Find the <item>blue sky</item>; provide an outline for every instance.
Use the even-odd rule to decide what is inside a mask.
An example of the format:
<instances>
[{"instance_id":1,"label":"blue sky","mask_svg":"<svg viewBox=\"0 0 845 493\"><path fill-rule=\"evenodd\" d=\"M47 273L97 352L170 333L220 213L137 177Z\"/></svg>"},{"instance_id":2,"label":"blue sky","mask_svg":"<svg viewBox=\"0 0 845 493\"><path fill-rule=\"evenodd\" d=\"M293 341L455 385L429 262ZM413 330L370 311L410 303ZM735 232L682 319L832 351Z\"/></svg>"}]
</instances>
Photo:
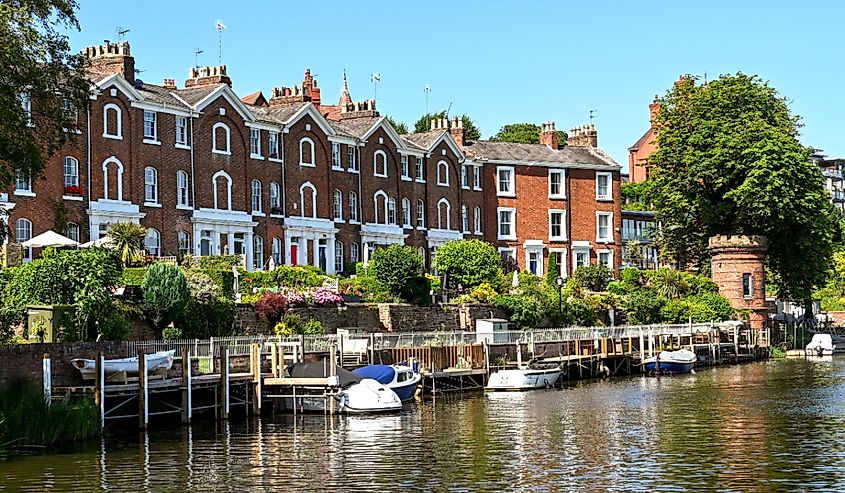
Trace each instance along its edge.
<instances>
[{"instance_id":1,"label":"blue sky","mask_svg":"<svg viewBox=\"0 0 845 493\"><path fill-rule=\"evenodd\" d=\"M430 84L429 109L434 112L451 106L451 114L470 114L486 139L506 123L555 121L560 130L589 122L589 110L595 109L600 146L621 164L627 164L627 149L647 129L648 103L684 72L712 77L739 71L762 76L790 101L791 110L803 117L802 143L824 149L828 155L845 156L841 120L845 107L842 22L845 3L814 1L708 1L704 2L550 1L495 2L491 1L251 2L181 1L128 3L99 0L80 0L81 32L70 33L73 49L117 39L116 27L127 28L140 79L159 84L171 76L181 85L194 61L194 50L203 49L199 65L216 65L219 57L215 19L225 22L222 57L239 95L300 82L307 66L317 77L324 101L335 102L340 90L342 73L346 68L354 100L374 97L370 74L379 72L378 109L398 120L412 123L427 109L423 85Z\"/></svg>"}]
</instances>

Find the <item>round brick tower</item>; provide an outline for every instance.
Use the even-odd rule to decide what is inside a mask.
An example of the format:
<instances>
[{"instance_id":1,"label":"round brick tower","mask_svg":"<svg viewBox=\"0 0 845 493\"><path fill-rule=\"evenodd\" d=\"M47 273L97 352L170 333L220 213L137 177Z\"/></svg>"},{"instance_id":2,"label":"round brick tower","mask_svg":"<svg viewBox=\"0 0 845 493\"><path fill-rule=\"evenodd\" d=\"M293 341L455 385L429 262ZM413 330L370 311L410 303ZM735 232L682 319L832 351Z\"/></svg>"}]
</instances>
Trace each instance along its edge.
<instances>
[{"instance_id":1,"label":"round brick tower","mask_svg":"<svg viewBox=\"0 0 845 493\"><path fill-rule=\"evenodd\" d=\"M709 249L712 255L712 279L718 285L720 293L728 299L734 308L752 310L749 319L751 328L758 331L765 329L768 308L765 301L765 276L764 259L767 248L766 238L762 236L728 235L718 235L709 238Z\"/></svg>"}]
</instances>

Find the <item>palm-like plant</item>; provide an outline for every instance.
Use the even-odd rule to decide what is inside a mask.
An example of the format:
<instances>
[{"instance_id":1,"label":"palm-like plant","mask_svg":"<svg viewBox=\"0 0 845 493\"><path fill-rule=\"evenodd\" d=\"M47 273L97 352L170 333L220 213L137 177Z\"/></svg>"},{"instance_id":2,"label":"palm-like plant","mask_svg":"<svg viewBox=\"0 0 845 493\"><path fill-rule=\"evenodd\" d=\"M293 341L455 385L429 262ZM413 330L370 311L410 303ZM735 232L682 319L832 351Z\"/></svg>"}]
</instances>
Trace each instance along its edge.
<instances>
[{"instance_id":1,"label":"palm-like plant","mask_svg":"<svg viewBox=\"0 0 845 493\"><path fill-rule=\"evenodd\" d=\"M128 266L137 261L144 247L144 243L146 236L146 228L134 223L128 222L118 222L110 225L108 232L111 242L120 253L124 266Z\"/></svg>"},{"instance_id":2,"label":"palm-like plant","mask_svg":"<svg viewBox=\"0 0 845 493\"><path fill-rule=\"evenodd\" d=\"M681 272L674 269L666 268L661 268L653 273L652 280L657 293L667 299L677 299L682 298L689 289L689 285Z\"/></svg>"}]
</instances>

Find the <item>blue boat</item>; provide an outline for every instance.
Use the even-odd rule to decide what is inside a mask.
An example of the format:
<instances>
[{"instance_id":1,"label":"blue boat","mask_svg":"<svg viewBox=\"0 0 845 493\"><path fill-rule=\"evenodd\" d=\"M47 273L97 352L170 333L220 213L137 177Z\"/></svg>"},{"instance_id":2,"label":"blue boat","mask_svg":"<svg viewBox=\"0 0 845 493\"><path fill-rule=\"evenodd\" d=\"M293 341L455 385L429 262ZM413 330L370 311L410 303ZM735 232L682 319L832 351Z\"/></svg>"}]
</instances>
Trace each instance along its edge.
<instances>
[{"instance_id":1,"label":"blue boat","mask_svg":"<svg viewBox=\"0 0 845 493\"><path fill-rule=\"evenodd\" d=\"M656 356L643 360L642 364L647 372L651 374L662 374L685 373L691 372L697 359L695 353L686 349L681 349L676 351L662 351Z\"/></svg>"},{"instance_id":2,"label":"blue boat","mask_svg":"<svg viewBox=\"0 0 845 493\"><path fill-rule=\"evenodd\" d=\"M404 365L368 365L363 367L353 370L354 374L363 378L367 378L375 380L393 390L403 402L413 399L417 388L421 380L421 375L414 372L412 368Z\"/></svg>"}]
</instances>

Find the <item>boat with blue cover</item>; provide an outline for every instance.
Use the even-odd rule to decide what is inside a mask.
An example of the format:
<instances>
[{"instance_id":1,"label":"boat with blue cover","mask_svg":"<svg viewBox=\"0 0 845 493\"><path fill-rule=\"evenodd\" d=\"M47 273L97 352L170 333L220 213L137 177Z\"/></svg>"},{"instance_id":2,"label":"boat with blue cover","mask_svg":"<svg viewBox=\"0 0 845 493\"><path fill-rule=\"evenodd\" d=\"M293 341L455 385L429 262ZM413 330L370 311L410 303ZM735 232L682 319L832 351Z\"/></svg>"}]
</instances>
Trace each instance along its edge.
<instances>
[{"instance_id":1,"label":"boat with blue cover","mask_svg":"<svg viewBox=\"0 0 845 493\"><path fill-rule=\"evenodd\" d=\"M413 371L411 367L400 365L369 365L353 370L352 373L362 378L372 379L386 386L395 392L403 402L413 399L417 388L421 380L421 375Z\"/></svg>"},{"instance_id":2,"label":"boat with blue cover","mask_svg":"<svg viewBox=\"0 0 845 493\"><path fill-rule=\"evenodd\" d=\"M645 369L649 373L662 374L685 373L691 372L697 359L696 354L689 350L684 349L673 351L662 351L655 356L644 359L642 363Z\"/></svg>"}]
</instances>

